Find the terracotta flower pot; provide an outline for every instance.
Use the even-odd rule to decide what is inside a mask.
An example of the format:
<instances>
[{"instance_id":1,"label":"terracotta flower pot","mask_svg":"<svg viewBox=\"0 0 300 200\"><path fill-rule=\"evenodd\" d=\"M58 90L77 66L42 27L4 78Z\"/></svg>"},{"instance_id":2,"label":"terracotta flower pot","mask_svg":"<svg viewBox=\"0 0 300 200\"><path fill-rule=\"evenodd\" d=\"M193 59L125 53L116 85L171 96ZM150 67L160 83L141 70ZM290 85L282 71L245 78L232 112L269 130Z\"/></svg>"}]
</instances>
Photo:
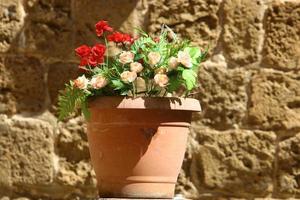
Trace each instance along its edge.
<instances>
[{"instance_id":1,"label":"terracotta flower pot","mask_svg":"<svg viewBox=\"0 0 300 200\"><path fill-rule=\"evenodd\" d=\"M123 197L146 198L172 198L174 194L174 189L184 156L191 118L192 112L200 111L200 105L198 100L186 98L138 98L134 99L119 97L99 97L89 102L89 106L91 113L91 118L88 123L88 139L92 163L96 173L100 197Z\"/></svg>"}]
</instances>

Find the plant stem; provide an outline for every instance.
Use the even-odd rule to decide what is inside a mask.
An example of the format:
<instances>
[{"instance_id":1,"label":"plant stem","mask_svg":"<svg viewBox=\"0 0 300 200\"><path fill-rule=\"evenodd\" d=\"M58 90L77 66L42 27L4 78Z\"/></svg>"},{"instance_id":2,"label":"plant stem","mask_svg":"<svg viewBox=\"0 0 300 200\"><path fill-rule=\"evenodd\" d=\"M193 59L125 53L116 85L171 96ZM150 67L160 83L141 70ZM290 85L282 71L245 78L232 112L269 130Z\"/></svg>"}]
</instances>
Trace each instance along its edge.
<instances>
[{"instance_id":1,"label":"plant stem","mask_svg":"<svg viewBox=\"0 0 300 200\"><path fill-rule=\"evenodd\" d=\"M134 99L136 96L136 90L134 80L132 83L133 91L132 89L133 97Z\"/></svg>"},{"instance_id":2,"label":"plant stem","mask_svg":"<svg viewBox=\"0 0 300 200\"><path fill-rule=\"evenodd\" d=\"M108 50L106 53L106 66L108 66ZM108 49L108 43L106 37L104 37L105 43L106 48Z\"/></svg>"}]
</instances>

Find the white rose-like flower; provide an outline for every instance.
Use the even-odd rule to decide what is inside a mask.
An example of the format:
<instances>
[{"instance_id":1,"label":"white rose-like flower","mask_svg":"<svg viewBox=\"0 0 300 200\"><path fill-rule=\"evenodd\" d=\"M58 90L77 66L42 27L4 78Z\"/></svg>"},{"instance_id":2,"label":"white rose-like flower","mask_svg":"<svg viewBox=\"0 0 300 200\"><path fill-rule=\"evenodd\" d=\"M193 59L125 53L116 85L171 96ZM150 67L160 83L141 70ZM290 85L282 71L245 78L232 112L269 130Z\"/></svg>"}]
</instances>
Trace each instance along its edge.
<instances>
[{"instance_id":1,"label":"white rose-like flower","mask_svg":"<svg viewBox=\"0 0 300 200\"><path fill-rule=\"evenodd\" d=\"M130 83L134 81L137 77L137 73L135 72L125 71L119 76L121 76L121 80L126 83Z\"/></svg>"},{"instance_id":2,"label":"white rose-like flower","mask_svg":"<svg viewBox=\"0 0 300 200\"><path fill-rule=\"evenodd\" d=\"M84 76L86 75L83 75L74 80L74 86L80 89L87 89L89 82L89 80Z\"/></svg>"},{"instance_id":3,"label":"white rose-like flower","mask_svg":"<svg viewBox=\"0 0 300 200\"><path fill-rule=\"evenodd\" d=\"M133 62L134 56L134 54L132 52L128 51L123 51L119 56L119 61L123 64L125 64Z\"/></svg>"},{"instance_id":4,"label":"white rose-like flower","mask_svg":"<svg viewBox=\"0 0 300 200\"><path fill-rule=\"evenodd\" d=\"M191 68L192 66L192 60L188 52L184 51L179 51L178 54L177 62L181 63L183 65L188 68Z\"/></svg>"},{"instance_id":5,"label":"white rose-like flower","mask_svg":"<svg viewBox=\"0 0 300 200\"><path fill-rule=\"evenodd\" d=\"M143 69L143 67L141 63L137 62L132 62L130 65L130 70L133 72L140 73Z\"/></svg>"},{"instance_id":6,"label":"white rose-like flower","mask_svg":"<svg viewBox=\"0 0 300 200\"><path fill-rule=\"evenodd\" d=\"M164 87L168 84L169 80L168 76L164 74L156 74L154 77L154 79L155 83L161 87Z\"/></svg>"},{"instance_id":7,"label":"white rose-like flower","mask_svg":"<svg viewBox=\"0 0 300 200\"><path fill-rule=\"evenodd\" d=\"M177 58L173 57L172 57L169 59L168 66L170 69L176 69L179 63L178 64Z\"/></svg>"},{"instance_id":8,"label":"white rose-like flower","mask_svg":"<svg viewBox=\"0 0 300 200\"><path fill-rule=\"evenodd\" d=\"M152 67L153 66L157 64L160 60L161 59L161 55L157 52L150 52L148 55L149 63Z\"/></svg>"},{"instance_id":9,"label":"white rose-like flower","mask_svg":"<svg viewBox=\"0 0 300 200\"><path fill-rule=\"evenodd\" d=\"M100 75L97 76L92 78L90 82L91 86L95 89L99 89L104 87L106 86L108 82L106 78Z\"/></svg>"}]
</instances>

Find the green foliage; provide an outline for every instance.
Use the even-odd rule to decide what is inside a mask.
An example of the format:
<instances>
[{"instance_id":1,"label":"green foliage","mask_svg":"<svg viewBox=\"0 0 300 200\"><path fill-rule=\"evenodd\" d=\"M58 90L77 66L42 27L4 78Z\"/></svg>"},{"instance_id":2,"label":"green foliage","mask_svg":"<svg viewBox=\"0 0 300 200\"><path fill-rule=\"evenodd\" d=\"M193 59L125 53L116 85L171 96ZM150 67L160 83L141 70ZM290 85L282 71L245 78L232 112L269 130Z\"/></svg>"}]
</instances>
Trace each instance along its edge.
<instances>
[{"instance_id":1,"label":"green foliage","mask_svg":"<svg viewBox=\"0 0 300 200\"><path fill-rule=\"evenodd\" d=\"M66 84L66 86L65 90L60 92L60 95L58 99L58 111L59 115L58 120L62 120L69 116L73 113L80 107L85 117L88 119L90 114L89 113L87 106L87 101L86 101L89 94L77 88L73 87L73 82L70 82L70 84Z\"/></svg>"},{"instance_id":2,"label":"green foliage","mask_svg":"<svg viewBox=\"0 0 300 200\"><path fill-rule=\"evenodd\" d=\"M124 95L136 97L137 96L165 96L169 93L174 94L179 90L186 89L186 95L195 88L197 80L197 74L200 64L207 55L208 49L201 51L199 47L192 46L189 40L181 39L167 26L164 24L160 35L154 39L146 33L138 29L141 36L130 45L123 43L118 45L127 53L132 53L134 59L128 62L121 62L121 53L112 57L106 57L105 62L101 63L96 66L83 66L87 71L83 77L87 83L83 90L76 87L72 81L67 85L64 91L60 94L58 103L59 109L59 120L66 118L80 108L86 119L91 116L88 110L87 99L92 96L117 96ZM99 77L104 78L106 83L100 87L95 87L92 82ZM153 64L149 55L152 51L159 54L159 61ZM130 66L132 62L142 64L142 70L137 72ZM133 80L129 81L121 77L128 72L135 73ZM178 59L180 50L188 53L186 61ZM163 85L153 78L158 74L165 76L160 81L167 80ZM171 59L177 59L177 65L174 67L169 64ZM138 85L139 83L138 79L144 81L144 88L140 89ZM188 59L188 64L185 63Z\"/></svg>"},{"instance_id":3,"label":"green foliage","mask_svg":"<svg viewBox=\"0 0 300 200\"><path fill-rule=\"evenodd\" d=\"M197 74L191 69L185 69L185 71L184 69L182 73L182 77L185 81L185 84L188 91L192 90L195 86L196 84L196 80Z\"/></svg>"}]
</instances>

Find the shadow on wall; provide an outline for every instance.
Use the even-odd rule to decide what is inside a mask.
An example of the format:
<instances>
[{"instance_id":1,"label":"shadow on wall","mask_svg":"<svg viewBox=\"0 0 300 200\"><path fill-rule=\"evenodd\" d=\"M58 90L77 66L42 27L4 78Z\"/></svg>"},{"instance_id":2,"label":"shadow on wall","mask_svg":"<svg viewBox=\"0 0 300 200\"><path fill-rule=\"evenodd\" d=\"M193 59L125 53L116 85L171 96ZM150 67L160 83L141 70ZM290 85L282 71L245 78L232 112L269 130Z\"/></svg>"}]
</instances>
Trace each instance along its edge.
<instances>
[{"instance_id":1,"label":"shadow on wall","mask_svg":"<svg viewBox=\"0 0 300 200\"><path fill-rule=\"evenodd\" d=\"M140 0L127 0L117 4L115 1L99 0L46 0L26 1L22 2L6 0L1 7L3 19L4 29L0 34L0 58L2 54L4 58L4 68L1 72L0 76L1 80L0 85L1 90L0 101L0 113L12 114L17 113L28 113L31 115L37 114L49 109L53 111L53 107L57 102L58 91L63 88L64 84L70 79L75 78L78 74L77 65L79 61L75 58L74 49L78 46L84 44L91 45L98 41L95 33L94 26L97 21L101 19L108 20L111 25L116 29L133 27L135 23L132 14L137 5Z\"/></svg>"}]
</instances>

